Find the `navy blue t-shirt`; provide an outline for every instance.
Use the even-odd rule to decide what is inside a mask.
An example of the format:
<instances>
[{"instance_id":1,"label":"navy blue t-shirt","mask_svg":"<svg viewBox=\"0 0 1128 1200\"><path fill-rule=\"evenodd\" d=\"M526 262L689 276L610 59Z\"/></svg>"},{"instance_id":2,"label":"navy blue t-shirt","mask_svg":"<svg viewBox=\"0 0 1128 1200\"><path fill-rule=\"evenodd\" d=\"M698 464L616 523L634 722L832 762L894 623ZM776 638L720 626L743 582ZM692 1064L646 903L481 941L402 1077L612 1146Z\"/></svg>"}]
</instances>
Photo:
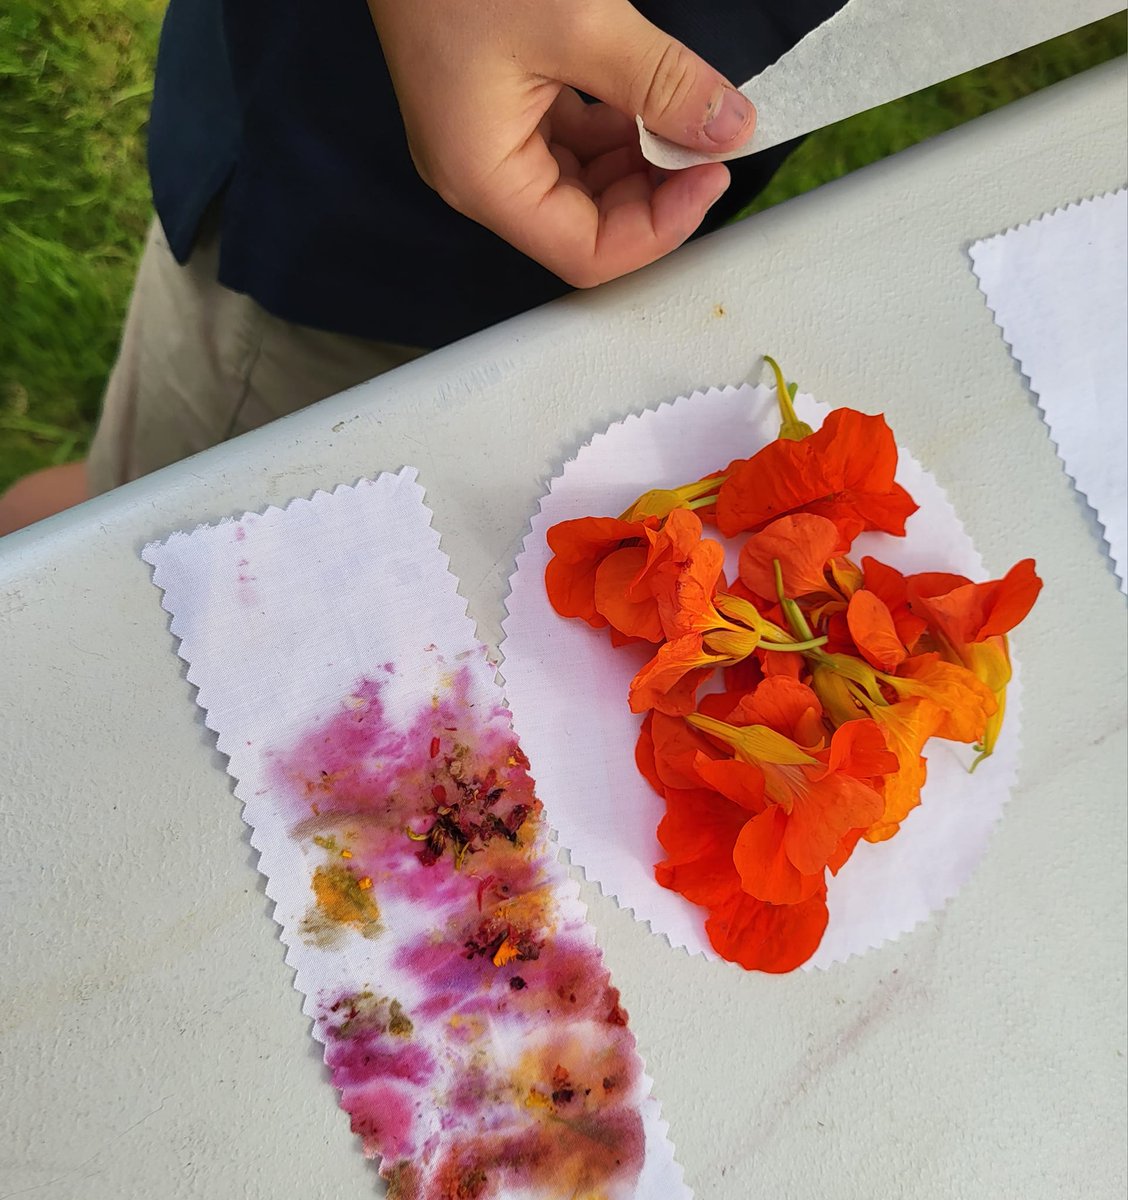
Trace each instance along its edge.
<instances>
[{"instance_id":1,"label":"navy blue t-shirt","mask_svg":"<svg viewBox=\"0 0 1128 1200\"><path fill-rule=\"evenodd\" d=\"M413 166L381 48L364 0L171 0L162 31L149 133L149 162L155 205L176 259L187 261L204 215L215 201L220 205L220 280L284 319L335 332L429 348L444 344L565 293L567 285L480 226L452 210L418 178ZM738 83L757 73L843 4L840 0L638 0L635 6ZM785 153L784 148L732 163L734 186L708 217L712 228L763 187Z\"/></svg>"}]
</instances>

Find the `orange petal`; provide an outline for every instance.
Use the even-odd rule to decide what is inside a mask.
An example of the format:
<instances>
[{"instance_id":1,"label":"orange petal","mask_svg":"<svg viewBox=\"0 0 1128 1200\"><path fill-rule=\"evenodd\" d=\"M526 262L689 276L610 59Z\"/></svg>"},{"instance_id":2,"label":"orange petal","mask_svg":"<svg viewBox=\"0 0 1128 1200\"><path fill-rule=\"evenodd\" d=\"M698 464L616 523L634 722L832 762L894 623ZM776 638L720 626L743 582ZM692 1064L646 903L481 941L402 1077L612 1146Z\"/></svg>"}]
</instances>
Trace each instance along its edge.
<instances>
[{"instance_id":1,"label":"orange petal","mask_svg":"<svg viewBox=\"0 0 1128 1200\"><path fill-rule=\"evenodd\" d=\"M636 587L636 581L646 565L649 551L641 546L631 546L614 550L601 561L595 572L594 600L596 609L610 624L613 628L630 637L657 643L663 641L664 637L656 600L646 587Z\"/></svg>"},{"instance_id":2,"label":"orange petal","mask_svg":"<svg viewBox=\"0 0 1128 1200\"><path fill-rule=\"evenodd\" d=\"M764 673L758 656L753 655L725 668L723 673L726 692L740 695L752 691L763 679ZM800 655L787 654L786 658L802 660ZM728 719L720 713L711 713L719 719Z\"/></svg>"},{"instance_id":3,"label":"orange petal","mask_svg":"<svg viewBox=\"0 0 1128 1200\"><path fill-rule=\"evenodd\" d=\"M702 754L694 759L694 770L700 780L748 812L756 814L762 812L765 806L763 772L755 765L738 759L728 758L715 758Z\"/></svg>"},{"instance_id":4,"label":"orange petal","mask_svg":"<svg viewBox=\"0 0 1128 1200\"><path fill-rule=\"evenodd\" d=\"M849 602L846 612L847 625L852 639L866 661L880 670L893 671L907 656L907 652L898 635L889 608L879 597L869 590L863 589L854 593Z\"/></svg>"},{"instance_id":5,"label":"orange petal","mask_svg":"<svg viewBox=\"0 0 1128 1200\"><path fill-rule=\"evenodd\" d=\"M846 833L855 828L867 828L880 818L884 810L884 802L880 793L863 781L846 774L837 773L814 779L808 777L805 787L796 790L785 834L785 847L788 857L802 874L813 874L825 869ZM842 732L859 723L853 722L838 732Z\"/></svg>"},{"instance_id":6,"label":"orange petal","mask_svg":"<svg viewBox=\"0 0 1128 1200\"><path fill-rule=\"evenodd\" d=\"M907 581L911 607L954 646L976 642L1009 632L1029 613L1041 589L1042 582L1035 572L1033 559L1026 559L1015 565L1002 579L976 585L960 576L927 573L911 576Z\"/></svg>"},{"instance_id":7,"label":"orange petal","mask_svg":"<svg viewBox=\"0 0 1128 1200\"><path fill-rule=\"evenodd\" d=\"M793 905L771 905L740 892L734 893L711 911L705 927L712 945L723 958L737 963L746 969L777 973L793 970L807 961L818 947L829 920L824 888L808 899Z\"/></svg>"},{"instance_id":8,"label":"orange petal","mask_svg":"<svg viewBox=\"0 0 1128 1200\"><path fill-rule=\"evenodd\" d=\"M739 877L732 859L733 847L740 830L747 819L747 813L714 793L671 790L667 796L666 814L658 826L659 841L667 852L667 858L654 869L659 885L680 893L695 904L709 905L721 903L739 888Z\"/></svg>"},{"instance_id":9,"label":"orange petal","mask_svg":"<svg viewBox=\"0 0 1128 1200\"><path fill-rule=\"evenodd\" d=\"M685 561L698 543L702 540L703 530L701 521L695 512L685 509L674 509L668 516L653 539L656 553L669 551L676 560Z\"/></svg>"},{"instance_id":10,"label":"orange petal","mask_svg":"<svg viewBox=\"0 0 1128 1200\"><path fill-rule=\"evenodd\" d=\"M809 898L823 887L824 877L822 872L806 875L799 872L786 854L784 843L789 817L776 805L769 805L765 811L747 821L737 838L733 851L733 860L740 876L742 889L755 898L774 904L794 904Z\"/></svg>"},{"instance_id":11,"label":"orange petal","mask_svg":"<svg viewBox=\"0 0 1128 1200\"><path fill-rule=\"evenodd\" d=\"M849 859L865 831L858 828L850 831L845 835L828 861L828 867L832 873L836 875Z\"/></svg>"},{"instance_id":12,"label":"orange petal","mask_svg":"<svg viewBox=\"0 0 1128 1200\"><path fill-rule=\"evenodd\" d=\"M799 682L805 673L806 665L803 656L799 653L764 650L757 650L754 656L759 663L764 678L783 677Z\"/></svg>"},{"instance_id":13,"label":"orange petal","mask_svg":"<svg viewBox=\"0 0 1128 1200\"><path fill-rule=\"evenodd\" d=\"M546 568L545 582L548 596L555 610L562 616L580 618L597 628L605 627L608 621L597 612L595 605L595 572L604 556L625 541L641 537L647 527L657 527L657 520L652 518L647 522L628 522L612 518L587 517L559 523L548 530L547 541L554 554Z\"/></svg>"},{"instance_id":14,"label":"orange petal","mask_svg":"<svg viewBox=\"0 0 1128 1200\"><path fill-rule=\"evenodd\" d=\"M826 769L827 773L840 772L866 780L895 772L899 763L896 754L890 750L882 727L873 719L864 718L853 720L835 731L831 742Z\"/></svg>"},{"instance_id":15,"label":"orange petal","mask_svg":"<svg viewBox=\"0 0 1128 1200\"><path fill-rule=\"evenodd\" d=\"M873 842L886 840L897 832L901 823L920 802L920 794L926 778L927 766L921 752L928 739L933 736L943 720L944 713L929 699L914 699L875 709L874 719L882 729L887 745L896 756L898 764L897 770L885 776L883 789L884 809L881 818L865 831L866 840Z\"/></svg>"},{"instance_id":16,"label":"orange petal","mask_svg":"<svg viewBox=\"0 0 1128 1200\"><path fill-rule=\"evenodd\" d=\"M653 713L648 711L641 725L635 749L635 761L638 771L650 784L653 790L661 796L665 796L665 788L658 774L655 756L655 744L652 732Z\"/></svg>"},{"instance_id":17,"label":"orange petal","mask_svg":"<svg viewBox=\"0 0 1128 1200\"><path fill-rule=\"evenodd\" d=\"M806 502L825 492L818 491L823 481L808 445L810 437L799 441L777 439L749 458L732 462L725 471L725 480L719 488L715 519L720 532L727 537L758 528L768 522L804 506Z\"/></svg>"},{"instance_id":18,"label":"orange petal","mask_svg":"<svg viewBox=\"0 0 1128 1200\"><path fill-rule=\"evenodd\" d=\"M927 621L910 610L908 606L908 590L906 577L896 569L867 555L862 560L865 588L879 597L886 605L891 613L898 637L904 646L911 651L927 626Z\"/></svg>"},{"instance_id":19,"label":"orange petal","mask_svg":"<svg viewBox=\"0 0 1128 1200\"><path fill-rule=\"evenodd\" d=\"M673 587L656 590L656 597L665 636L672 640L689 633L700 632L715 625L716 619L712 601L719 584L723 583L724 547L718 542L709 538L696 545L675 577Z\"/></svg>"},{"instance_id":20,"label":"orange petal","mask_svg":"<svg viewBox=\"0 0 1128 1200\"><path fill-rule=\"evenodd\" d=\"M729 723L742 726L758 724L764 725L804 746L810 746L822 740L822 731L819 727L817 739L809 740L812 730L809 714L814 714L816 720L821 719L822 707L816 694L809 686L785 675L770 675L765 678L752 694L744 697L729 719ZM795 736L801 729L807 738Z\"/></svg>"},{"instance_id":21,"label":"orange petal","mask_svg":"<svg viewBox=\"0 0 1128 1200\"><path fill-rule=\"evenodd\" d=\"M649 714L650 726L654 748L654 770L664 788L696 789L703 787L703 780L694 767L697 757L713 758L721 755L704 736L688 725L683 718L656 711Z\"/></svg>"},{"instance_id":22,"label":"orange petal","mask_svg":"<svg viewBox=\"0 0 1128 1200\"><path fill-rule=\"evenodd\" d=\"M903 535L907 518L917 507L907 492L893 481L897 463L897 447L885 419L842 408L830 412L820 429L799 441L777 440L750 458L730 463L717 497L716 516L718 528L727 536L757 528L788 513L801 510L829 518L839 530L841 547L844 551L857 534L867 528Z\"/></svg>"},{"instance_id":23,"label":"orange petal","mask_svg":"<svg viewBox=\"0 0 1128 1200\"><path fill-rule=\"evenodd\" d=\"M909 493L900 485L894 484L887 493L873 494L851 492L809 504L806 510L830 519L839 530L844 545L849 546L859 533L870 530L882 531L897 536L905 536L907 519L917 510L918 506Z\"/></svg>"},{"instance_id":24,"label":"orange petal","mask_svg":"<svg viewBox=\"0 0 1128 1200\"><path fill-rule=\"evenodd\" d=\"M991 594L988 602L986 618L978 631L977 641L983 641L991 637L1005 635L1018 625L1030 612L1043 586L1042 580L1036 575L1034 559L1025 559L1016 564L1003 578Z\"/></svg>"},{"instance_id":25,"label":"orange petal","mask_svg":"<svg viewBox=\"0 0 1128 1200\"><path fill-rule=\"evenodd\" d=\"M935 732L940 737L969 744L982 741L988 720L996 711L998 703L992 690L971 671L961 665L944 661L934 654L915 656L902 664L897 677L890 682L898 694L905 697L918 696L934 701L942 715Z\"/></svg>"},{"instance_id":26,"label":"orange petal","mask_svg":"<svg viewBox=\"0 0 1128 1200\"><path fill-rule=\"evenodd\" d=\"M660 645L656 654L634 677L629 688L629 705L632 712L640 713L650 709L676 715L692 712L696 701L696 690L715 667L731 660L704 649L701 634L690 634Z\"/></svg>"},{"instance_id":27,"label":"orange petal","mask_svg":"<svg viewBox=\"0 0 1128 1200\"><path fill-rule=\"evenodd\" d=\"M632 582L632 590L640 594L651 594L656 597L661 593L673 594L679 575L701 540L702 528L700 520L692 511L679 509L669 514L659 529L644 531L649 543L644 564Z\"/></svg>"},{"instance_id":28,"label":"orange petal","mask_svg":"<svg viewBox=\"0 0 1128 1200\"><path fill-rule=\"evenodd\" d=\"M780 518L746 540L739 557L739 575L742 582L756 595L773 600L778 596L773 564L778 560L782 575L784 594L790 598L829 591L825 573L827 562L839 545L839 533L834 524L826 518L801 512Z\"/></svg>"},{"instance_id":29,"label":"orange petal","mask_svg":"<svg viewBox=\"0 0 1128 1200\"><path fill-rule=\"evenodd\" d=\"M850 632L844 607L838 611L833 612L826 618L823 631L828 638L827 644L822 648L825 653L832 654L844 654L857 657L855 653L856 647Z\"/></svg>"}]
</instances>

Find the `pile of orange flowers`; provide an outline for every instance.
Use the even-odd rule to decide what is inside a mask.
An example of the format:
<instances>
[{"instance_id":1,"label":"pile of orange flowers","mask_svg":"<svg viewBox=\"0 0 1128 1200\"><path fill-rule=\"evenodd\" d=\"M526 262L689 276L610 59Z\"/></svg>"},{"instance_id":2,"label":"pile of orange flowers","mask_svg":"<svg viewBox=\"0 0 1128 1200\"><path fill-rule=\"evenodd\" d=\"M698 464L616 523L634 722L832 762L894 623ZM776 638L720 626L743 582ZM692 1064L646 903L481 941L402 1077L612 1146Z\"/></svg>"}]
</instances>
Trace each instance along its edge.
<instances>
[{"instance_id":1,"label":"pile of orange flowers","mask_svg":"<svg viewBox=\"0 0 1128 1200\"><path fill-rule=\"evenodd\" d=\"M706 930L717 953L750 969L784 973L812 956L828 923L826 874L841 870L860 840L878 843L894 836L920 800L926 776L925 744L934 736L972 745L980 758L991 754L1000 732L1011 671L1007 634L1027 615L1042 587L1031 559L1021 561L1000 580L977 584L959 575L933 572L907 575L869 556L853 562L847 552L863 530L902 536L916 503L895 480L897 448L885 419L848 409L833 410L817 431L799 420L778 365L767 359L775 372L782 420L778 439L717 473L685 486L646 492L619 517L586 517L557 524L548 531L547 593L557 612L609 630L611 644L651 643L655 652L630 683L629 706L643 717L636 749L637 767L666 803L657 835L667 857L655 867L658 882L708 910ZM723 543L705 535L705 521L727 538L743 536L737 579L725 580Z\"/></svg>"}]
</instances>

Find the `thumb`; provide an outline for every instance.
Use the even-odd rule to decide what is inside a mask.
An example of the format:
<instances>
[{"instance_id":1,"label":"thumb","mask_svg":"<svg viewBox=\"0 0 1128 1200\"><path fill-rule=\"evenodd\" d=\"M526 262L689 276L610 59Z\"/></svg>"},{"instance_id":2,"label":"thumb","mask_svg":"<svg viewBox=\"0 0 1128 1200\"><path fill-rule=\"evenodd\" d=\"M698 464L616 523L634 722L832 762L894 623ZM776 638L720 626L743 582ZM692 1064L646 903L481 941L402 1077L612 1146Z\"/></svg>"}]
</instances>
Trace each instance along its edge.
<instances>
[{"instance_id":1,"label":"thumb","mask_svg":"<svg viewBox=\"0 0 1128 1200\"><path fill-rule=\"evenodd\" d=\"M631 116L640 115L648 130L682 146L713 153L735 149L748 140L755 126L755 108L726 78L688 48L652 24L626 0L613 0L595 6L599 15L584 24L581 46L574 38L562 40L570 51L558 77Z\"/></svg>"}]
</instances>

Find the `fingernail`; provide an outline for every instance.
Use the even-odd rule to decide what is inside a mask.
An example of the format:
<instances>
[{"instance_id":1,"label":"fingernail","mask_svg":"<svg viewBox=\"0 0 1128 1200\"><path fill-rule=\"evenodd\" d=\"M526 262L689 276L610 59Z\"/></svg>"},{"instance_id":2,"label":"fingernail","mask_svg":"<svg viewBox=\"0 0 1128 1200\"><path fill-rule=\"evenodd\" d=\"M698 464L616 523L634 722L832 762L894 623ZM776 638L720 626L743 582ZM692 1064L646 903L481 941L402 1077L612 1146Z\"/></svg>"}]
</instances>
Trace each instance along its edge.
<instances>
[{"instance_id":1,"label":"fingernail","mask_svg":"<svg viewBox=\"0 0 1128 1200\"><path fill-rule=\"evenodd\" d=\"M740 133L750 126L754 113L753 106L742 94L730 87L725 87L710 108L710 112L707 116L704 131L707 138L718 145L727 145L738 140Z\"/></svg>"}]
</instances>

